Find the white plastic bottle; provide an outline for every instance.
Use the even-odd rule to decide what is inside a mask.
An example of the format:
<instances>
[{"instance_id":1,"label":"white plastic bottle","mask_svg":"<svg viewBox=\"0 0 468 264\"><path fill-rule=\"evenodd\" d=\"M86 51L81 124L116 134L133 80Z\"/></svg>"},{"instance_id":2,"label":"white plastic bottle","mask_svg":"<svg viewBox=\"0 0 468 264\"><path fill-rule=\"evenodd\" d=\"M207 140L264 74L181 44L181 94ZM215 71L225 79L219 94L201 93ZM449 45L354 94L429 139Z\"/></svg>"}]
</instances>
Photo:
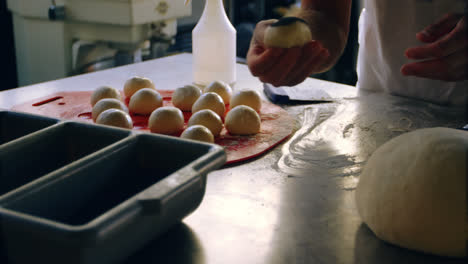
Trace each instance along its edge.
<instances>
[{"instance_id":1,"label":"white plastic bottle","mask_svg":"<svg viewBox=\"0 0 468 264\"><path fill-rule=\"evenodd\" d=\"M224 7L223 0L204 0L206 1L203 13L192 33L193 67L193 82L198 85L205 86L216 80L225 82L233 86L236 81L236 31L226 14Z\"/></svg>"}]
</instances>

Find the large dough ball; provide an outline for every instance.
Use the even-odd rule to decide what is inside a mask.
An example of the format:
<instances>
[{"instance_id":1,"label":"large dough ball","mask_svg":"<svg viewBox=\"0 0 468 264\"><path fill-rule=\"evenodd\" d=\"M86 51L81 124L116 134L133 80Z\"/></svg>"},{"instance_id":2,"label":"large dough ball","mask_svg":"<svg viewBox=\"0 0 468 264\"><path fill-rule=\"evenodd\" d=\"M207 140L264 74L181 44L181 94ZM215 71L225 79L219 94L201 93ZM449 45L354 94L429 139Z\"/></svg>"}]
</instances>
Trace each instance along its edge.
<instances>
[{"instance_id":1,"label":"large dough ball","mask_svg":"<svg viewBox=\"0 0 468 264\"><path fill-rule=\"evenodd\" d=\"M357 208L362 219L380 239L399 246L411 249L439 255L459 257L466 256L466 235L468 224L466 216L467 210L466 183L468 143L468 132L445 128L429 128L415 131L401 135L389 141L377 149L372 155L365 166L355 193Z\"/></svg>"},{"instance_id":2,"label":"large dough ball","mask_svg":"<svg viewBox=\"0 0 468 264\"><path fill-rule=\"evenodd\" d=\"M110 109L103 111L98 117L96 121L97 124L99 124L118 127L130 129L134 128L133 127L133 123L131 118L129 114L119 109Z\"/></svg>"},{"instance_id":3,"label":"large dough ball","mask_svg":"<svg viewBox=\"0 0 468 264\"><path fill-rule=\"evenodd\" d=\"M223 127L223 123L221 119L218 114L217 114L213 111L209 109L204 109L197 112L191 116L188 122L188 126L198 125L202 125L208 128L214 136L219 136L220 132L221 132Z\"/></svg>"},{"instance_id":4,"label":"large dough ball","mask_svg":"<svg viewBox=\"0 0 468 264\"><path fill-rule=\"evenodd\" d=\"M124 86L124 95L129 98L136 92L141 89L146 88L156 89L154 84L151 79L136 76L132 78L128 80L127 80Z\"/></svg>"},{"instance_id":5,"label":"large dough ball","mask_svg":"<svg viewBox=\"0 0 468 264\"><path fill-rule=\"evenodd\" d=\"M249 135L259 133L261 125L261 121L260 117L256 111L250 107L243 105L239 105L230 110L226 116L225 126L229 133L235 135Z\"/></svg>"},{"instance_id":6,"label":"large dough ball","mask_svg":"<svg viewBox=\"0 0 468 264\"><path fill-rule=\"evenodd\" d=\"M102 86L93 91L90 100L91 105L93 106L100 100L106 98L113 98L119 100L121 100L121 96L120 92L116 89L112 87L108 86Z\"/></svg>"},{"instance_id":7,"label":"large dough ball","mask_svg":"<svg viewBox=\"0 0 468 264\"><path fill-rule=\"evenodd\" d=\"M299 18L295 17L285 17L278 20L277 22L272 24L266 29L264 37L264 44L268 47L290 48L295 47L300 47L311 41L312 41L312 37L311 32L307 23L303 20Z\"/></svg>"},{"instance_id":8,"label":"large dough ball","mask_svg":"<svg viewBox=\"0 0 468 264\"><path fill-rule=\"evenodd\" d=\"M169 106L164 106L166 107L161 107L157 109L152 112L149 118L149 128L151 132L156 133L170 135L174 135L180 133L184 128L184 119L183 114L181 110L175 107Z\"/></svg>"},{"instance_id":9,"label":"large dough ball","mask_svg":"<svg viewBox=\"0 0 468 264\"><path fill-rule=\"evenodd\" d=\"M192 125L194 126L189 126L181 135L182 138L190 139L200 141L211 143L214 143L214 137L210 130L206 127L202 125Z\"/></svg>"},{"instance_id":10,"label":"large dough ball","mask_svg":"<svg viewBox=\"0 0 468 264\"><path fill-rule=\"evenodd\" d=\"M193 85L185 85L187 86L180 87L175 90L172 96L172 104L183 111L191 111L193 105L196 100L200 97L202 93L201 89Z\"/></svg>"},{"instance_id":11,"label":"large dough ball","mask_svg":"<svg viewBox=\"0 0 468 264\"><path fill-rule=\"evenodd\" d=\"M224 82L220 81L214 81L204 88L203 92L205 93L212 92L216 93L221 96L225 104L229 103L232 95L232 89L229 85Z\"/></svg>"},{"instance_id":12,"label":"large dough ball","mask_svg":"<svg viewBox=\"0 0 468 264\"><path fill-rule=\"evenodd\" d=\"M213 111L219 115L222 119L224 117L226 109L225 104L221 97L217 94L212 92L208 92L201 95L193 105L192 108L192 114L204 109L209 109Z\"/></svg>"},{"instance_id":13,"label":"large dough ball","mask_svg":"<svg viewBox=\"0 0 468 264\"><path fill-rule=\"evenodd\" d=\"M239 105L244 105L248 106L252 108L257 112L260 113L261 108L262 104L260 95L256 91L252 90L243 90L235 92L230 102L230 107L231 109Z\"/></svg>"},{"instance_id":14,"label":"large dough ball","mask_svg":"<svg viewBox=\"0 0 468 264\"><path fill-rule=\"evenodd\" d=\"M128 113L128 109L125 104L121 101L116 99L110 98L106 98L98 101L94 106L92 110L92 117L93 121L96 121L97 117L104 111L108 109L119 109L124 111Z\"/></svg>"},{"instance_id":15,"label":"large dough ball","mask_svg":"<svg viewBox=\"0 0 468 264\"><path fill-rule=\"evenodd\" d=\"M129 104L129 110L134 113L146 115L150 114L156 109L163 105L163 99L161 95L156 90L149 88L143 88L134 93L130 99Z\"/></svg>"}]
</instances>

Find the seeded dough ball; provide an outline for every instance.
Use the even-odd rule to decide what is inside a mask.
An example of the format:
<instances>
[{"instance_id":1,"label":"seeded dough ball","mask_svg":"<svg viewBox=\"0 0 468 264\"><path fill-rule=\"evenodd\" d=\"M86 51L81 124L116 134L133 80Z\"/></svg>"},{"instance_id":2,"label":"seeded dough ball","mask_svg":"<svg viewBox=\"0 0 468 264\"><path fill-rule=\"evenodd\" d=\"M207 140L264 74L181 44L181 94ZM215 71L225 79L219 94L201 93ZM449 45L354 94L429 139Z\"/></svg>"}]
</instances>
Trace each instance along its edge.
<instances>
[{"instance_id":1,"label":"seeded dough ball","mask_svg":"<svg viewBox=\"0 0 468 264\"><path fill-rule=\"evenodd\" d=\"M191 111L192 107L194 103L201 95L202 94L201 89L193 85L185 85L187 86L177 88L174 92L172 96L172 104L183 111Z\"/></svg>"},{"instance_id":2,"label":"seeded dough ball","mask_svg":"<svg viewBox=\"0 0 468 264\"><path fill-rule=\"evenodd\" d=\"M149 118L149 128L151 132L156 133L170 135L176 134L182 131L184 127L184 119L183 114L181 110L175 107L169 106L164 106L166 107L161 107L157 109L152 112Z\"/></svg>"},{"instance_id":3,"label":"seeded dough ball","mask_svg":"<svg viewBox=\"0 0 468 264\"><path fill-rule=\"evenodd\" d=\"M230 110L226 116L225 124L226 128L230 134L237 135L250 135L258 133L260 130L261 125L261 121L260 117L256 111L252 108L248 106L243 105L239 105Z\"/></svg>"},{"instance_id":4,"label":"seeded dough ball","mask_svg":"<svg viewBox=\"0 0 468 264\"><path fill-rule=\"evenodd\" d=\"M198 125L202 125L208 128L215 137L219 135L222 130L223 126L223 123L221 119L218 114L217 114L213 111L209 109L204 109L197 112L191 116L188 122L188 126Z\"/></svg>"},{"instance_id":5,"label":"seeded dough ball","mask_svg":"<svg viewBox=\"0 0 468 264\"><path fill-rule=\"evenodd\" d=\"M193 105L192 108L192 114L204 109L209 109L213 111L217 114L222 118L224 117L225 113L225 104L223 100L218 94L212 92L209 92L202 94Z\"/></svg>"},{"instance_id":6,"label":"seeded dough ball","mask_svg":"<svg viewBox=\"0 0 468 264\"><path fill-rule=\"evenodd\" d=\"M129 114L119 109L108 109L104 111L98 116L98 117L96 121L97 124L99 124L118 127L130 129L134 128L133 127L133 123L131 118Z\"/></svg>"},{"instance_id":7,"label":"seeded dough ball","mask_svg":"<svg viewBox=\"0 0 468 264\"><path fill-rule=\"evenodd\" d=\"M146 115L150 114L156 109L163 105L163 99L161 95L156 90L149 88L143 88L134 93L130 99L129 104L129 110L134 113Z\"/></svg>"},{"instance_id":8,"label":"seeded dough ball","mask_svg":"<svg viewBox=\"0 0 468 264\"><path fill-rule=\"evenodd\" d=\"M110 98L106 98L98 101L94 106L92 110L92 117L93 121L96 121L97 117L104 111L108 109L118 109L123 110L123 111L128 113L128 109L125 104L121 101L116 99Z\"/></svg>"},{"instance_id":9,"label":"seeded dough ball","mask_svg":"<svg viewBox=\"0 0 468 264\"><path fill-rule=\"evenodd\" d=\"M447 128L426 128L403 134L385 143L374 152L367 162L360 177L355 194L357 209L362 219L379 238L390 243L406 248L444 256L461 257L466 257L466 238L468 223L466 216L467 169L468 133L464 131Z\"/></svg>"},{"instance_id":10,"label":"seeded dough ball","mask_svg":"<svg viewBox=\"0 0 468 264\"><path fill-rule=\"evenodd\" d=\"M231 99L230 103L230 107L231 109L239 105L244 105L248 106L252 108L257 112L259 113L262 105L261 98L257 91L251 90L242 90L236 92Z\"/></svg>"},{"instance_id":11,"label":"seeded dough ball","mask_svg":"<svg viewBox=\"0 0 468 264\"><path fill-rule=\"evenodd\" d=\"M182 138L190 139L200 141L211 143L214 143L214 137L210 130L206 127L201 125L192 125L194 126L189 126L181 135Z\"/></svg>"},{"instance_id":12,"label":"seeded dough ball","mask_svg":"<svg viewBox=\"0 0 468 264\"><path fill-rule=\"evenodd\" d=\"M136 76L132 78L128 80L127 80L124 86L124 95L129 98L136 92L141 89L146 88L156 89L154 84L150 79Z\"/></svg>"},{"instance_id":13,"label":"seeded dough ball","mask_svg":"<svg viewBox=\"0 0 468 264\"><path fill-rule=\"evenodd\" d=\"M93 106L100 100L106 98L113 98L119 100L121 100L121 96L120 92L116 89L112 87L106 86L102 86L93 91L90 100L91 105Z\"/></svg>"},{"instance_id":14,"label":"seeded dough ball","mask_svg":"<svg viewBox=\"0 0 468 264\"><path fill-rule=\"evenodd\" d=\"M232 88L227 84L221 81L214 81L204 88L204 93L212 92L216 93L221 96L221 97L225 103L225 104L229 103L232 95Z\"/></svg>"},{"instance_id":15,"label":"seeded dough ball","mask_svg":"<svg viewBox=\"0 0 468 264\"><path fill-rule=\"evenodd\" d=\"M266 29L264 37L264 42L267 47L289 48L296 47L300 47L304 45L312 40L311 32L307 23L303 20L299 18L295 17L285 17L280 19L275 23L272 24Z\"/></svg>"}]
</instances>

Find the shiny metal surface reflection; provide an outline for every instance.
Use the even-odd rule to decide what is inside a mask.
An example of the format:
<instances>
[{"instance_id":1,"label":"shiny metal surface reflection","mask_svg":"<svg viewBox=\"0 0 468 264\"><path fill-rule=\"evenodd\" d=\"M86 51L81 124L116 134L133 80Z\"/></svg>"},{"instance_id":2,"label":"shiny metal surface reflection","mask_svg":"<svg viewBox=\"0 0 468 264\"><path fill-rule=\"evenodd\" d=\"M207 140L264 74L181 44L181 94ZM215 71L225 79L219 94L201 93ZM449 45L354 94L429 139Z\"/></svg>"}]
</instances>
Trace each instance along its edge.
<instances>
[{"instance_id":1,"label":"shiny metal surface reflection","mask_svg":"<svg viewBox=\"0 0 468 264\"><path fill-rule=\"evenodd\" d=\"M457 128L465 124L464 109L448 108L381 94L361 94L359 98L345 100L336 103L286 107L292 114L301 113L298 117L298 131L290 140L266 155L256 160L216 171L210 174L205 198L200 208L184 222L197 233L206 251L206 263L464 263L465 260L442 258L404 249L388 244L376 238L360 219L354 204L354 189L358 181L360 172L366 161L373 151L389 139L408 131L424 127L443 126Z\"/></svg>"}]
</instances>

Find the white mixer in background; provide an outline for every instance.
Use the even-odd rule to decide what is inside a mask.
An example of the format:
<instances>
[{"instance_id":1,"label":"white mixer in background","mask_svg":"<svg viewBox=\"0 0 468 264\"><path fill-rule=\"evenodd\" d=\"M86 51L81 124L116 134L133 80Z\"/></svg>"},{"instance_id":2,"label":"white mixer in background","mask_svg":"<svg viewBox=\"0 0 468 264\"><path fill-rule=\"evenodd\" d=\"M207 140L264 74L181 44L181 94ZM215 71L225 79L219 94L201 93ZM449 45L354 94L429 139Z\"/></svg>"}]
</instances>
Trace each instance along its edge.
<instances>
[{"instance_id":1,"label":"white mixer in background","mask_svg":"<svg viewBox=\"0 0 468 264\"><path fill-rule=\"evenodd\" d=\"M7 0L8 9L12 12L18 76L18 85L22 86L77 74L99 70L141 61L145 58L154 58L162 56L173 42L177 33L177 18L191 16L191 6L184 5L184 1L156 0L13 0Z\"/></svg>"}]
</instances>

